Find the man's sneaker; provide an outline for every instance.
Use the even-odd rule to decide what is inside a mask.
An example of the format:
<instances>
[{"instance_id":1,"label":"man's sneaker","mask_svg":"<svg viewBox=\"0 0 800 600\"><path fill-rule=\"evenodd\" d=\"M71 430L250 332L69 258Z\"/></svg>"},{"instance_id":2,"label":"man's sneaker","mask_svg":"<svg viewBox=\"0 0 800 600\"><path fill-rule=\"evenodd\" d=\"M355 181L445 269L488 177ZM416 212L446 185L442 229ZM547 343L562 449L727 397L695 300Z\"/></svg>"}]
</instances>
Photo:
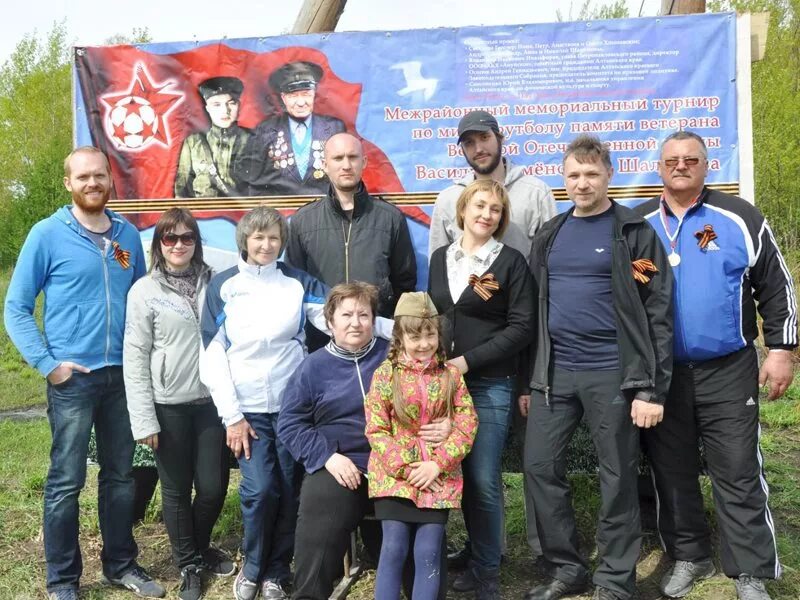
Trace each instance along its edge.
<instances>
[{"instance_id":1,"label":"man's sneaker","mask_svg":"<svg viewBox=\"0 0 800 600\"><path fill-rule=\"evenodd\" d=\"M178 596L181 600L199 600L203 597L202 584L200 573L200 569L194 565L190 565L181 570L181 583Z\"/></svg>"},{"instance_id":2,"label":"man's sneaker","mask_svg":"<svg viewBox=\"0 0 800 600\"><path fill-rule=\"evenodd\" d=\"M77 588L71 587L66 587L53 590L48 592L48 600L78 600L79 597Z\"/></svg>"},{"instance_id":3,"label":"man's sneaker","mask_svg":"<svg viewBox=\"0 0 800 600\"><path fill-rule=\"evenodd\" d=\"M235 564L231 558L224 552L214 547L210 547L202 553L202 563L201 567L205 572L215 576L222 577L233 575L235 571Z\"/></svg>"},{"instance_id":4,"label":"man's sneaker","mask_svg":"<svg viewBox=\"0 0 800 600\"><path fill-rule=\"evenodd\" d=\"M103 575L103 580L105 583L127 588L142 597L153 598L160 598L164 597L166 592L164 588L150 577L146 571L139 565L138 564L118 578L113 578Z\"/></svg>"},{"instance_id":5,"label":"man's sneaker","mask_svg":"<svg viewBox=\"0 0 800 600\"><path fill-rule=\"evenodd\" d=\"M456 576L452 583L452 589L457 592L462 593L470 592L475 590L477 586L477 581L471 569L467 569Z\"/></svg>"},{"instance_id":6,"label":"man's sneaker","mask_svg":"<svg viewBox=\"0 0 800 600\"><path fill-rule=\"evenodd\" d=\"M772 600L765 588L763 580L747 575L741 575L734 580L738 598L741 600Z\"/></svg>"},{"instance_id":7,"label":"man's sneaker","mask_svg":"<svg viewBox=\"0 0 800 600\"><path fill-rule=\"evenodd\" d=\"M285 600L289 598L279 582L266 580L262 582L261 591L262 600Z\"/></svg>"},{"instance_id":8,"label":"man's sneaker","mask_svg":"<svg viewBox=\"0 0 800 600\"><path fill-rule=\"evenodd\" d=\"M696 562L677 560L666 574L665 574L660 583L660 591L666 596L673 598L681 598L688 594L692 589L695 582L712 577L715 573L715 568L712 559L701 560Z\"/></svg>"},{"instance_id":9,"label":"man's sneaker","mask_svg":"<svg viewBox=\"0 0 800 600\"><path fill-rule=\"evenodd\" d=\"M244 575L243 570L240 570L234 581L233 586L234 598L237 600L254 600L258 594L259 588L258 584L247 579Z\"/></svg>"}]
</instances>

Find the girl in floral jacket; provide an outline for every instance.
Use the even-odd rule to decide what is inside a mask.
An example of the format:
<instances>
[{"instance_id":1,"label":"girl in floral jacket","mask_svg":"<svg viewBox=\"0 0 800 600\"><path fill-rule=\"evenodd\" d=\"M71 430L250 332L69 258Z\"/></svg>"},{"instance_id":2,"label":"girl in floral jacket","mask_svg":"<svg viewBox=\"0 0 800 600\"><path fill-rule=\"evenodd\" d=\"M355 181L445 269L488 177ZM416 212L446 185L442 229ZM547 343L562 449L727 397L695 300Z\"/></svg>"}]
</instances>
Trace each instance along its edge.
<instances>
[{"instance_id":1,"label":"girl in floral jacket","mask_svg":"<svg viewBox=\"0 0 800 600\"><path fill-rule=\"evenodd\" d=\"M372 448L368 464L369 496L375 499L375 515L382 523L383 537L375 591L376 600L399 599L403 567L412 539L415 564L414 599L437 598L440 575L440 553L449 509L460 507L463 483L460 464L471 448L478 425L471 398L459 370L445 361L436 309L426 292L414 292L401 295L395 311L395 327L388 357L375 372L365 403L366 435ZM421 426L446 415L452 424L451 434L440 444L426 443L417 435Z\"/></svg>"}]
</instances>

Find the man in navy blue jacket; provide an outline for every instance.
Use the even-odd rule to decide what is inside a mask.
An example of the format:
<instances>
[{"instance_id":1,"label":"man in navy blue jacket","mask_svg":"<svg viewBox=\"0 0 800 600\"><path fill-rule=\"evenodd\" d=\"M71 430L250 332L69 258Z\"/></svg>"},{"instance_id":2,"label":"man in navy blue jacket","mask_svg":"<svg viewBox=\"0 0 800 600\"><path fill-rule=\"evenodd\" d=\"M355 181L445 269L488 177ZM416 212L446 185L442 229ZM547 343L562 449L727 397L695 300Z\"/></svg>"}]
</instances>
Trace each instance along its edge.
<instances>
[{"instance_id":1,"label":"man in navy blue jacket","mask_svg":"<svg viewBox=\"0 0 800 600\"><path fill-rule=\"evenodd\" d=\"M682 130L667 137L662 146L659 172L664 184L663 195L636 207L661 237L674 272L674 370L662 424L644 433L656 483L659 531L667 552L676 562L661 581L661 591L668 597L684 597L698 580L710 577L715 572L699 483L700 459L697 440L702 440L707 470L712 484L721 542L722 572L734 579L738 597L743 600L770 600L762 580L781 575L773 521L767 504L768 492L759 445L759 384L769 384L769 401L782 395L792 380L792 349L797 346L797 305L791 276L764 216L746 200L704 187L709 157L703 139L694 133ZM754 341L758 336L756 305L763 320L764 341L769 351L760 369Z\"/></svg>"},{"instance_id":2,"label":"man in navy blue jacket","mask_svg":"<svg viewBox=\"0 0 800 600\"><path fill-rule=\"evenodd\" d=\"M110 583L128 588L145 597L162 597L166 591L136 564L138 549L132 535L134 487L132 476L133 439L127 409L121 365L127 291L145 271L144 253L137 230L120 216L105 208L113 189L107 157L95 147L80 147L66 157L64 185L72 196L72 205L63 207L33 227L23 246L6 296L4 319L8 334L27 362L47 378L48 416L52 432L51 461L44 492L44 540L49 598L56 600L77 600L82 561L78 540L79 522L78 496L85 483L89 433L95 427L100 467L98 508L103 547L101 556L104 578ZM43 333L37 326L33 315L36 297L44 291L45 304Z\"/></svg>"}]
</instances>

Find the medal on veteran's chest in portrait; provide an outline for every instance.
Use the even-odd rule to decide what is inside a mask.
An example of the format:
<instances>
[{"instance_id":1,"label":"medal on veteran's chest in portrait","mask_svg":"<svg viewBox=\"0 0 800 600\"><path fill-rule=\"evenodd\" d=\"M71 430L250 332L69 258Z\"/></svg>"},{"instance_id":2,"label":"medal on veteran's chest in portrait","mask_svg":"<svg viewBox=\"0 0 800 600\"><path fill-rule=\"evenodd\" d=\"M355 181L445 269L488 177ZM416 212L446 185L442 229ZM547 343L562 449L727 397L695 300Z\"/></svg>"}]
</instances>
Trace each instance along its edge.
<instances>
[{"instance_id":1,"label":"medal on veteran's chest in portrait","mask_svg":"<svg viewBox=\"0 0 800 600\"><path fill-rule=\"evenodd\" d=\"M313 177L316 179L320 179L325 176L323 169L323 161L324 157L323 142L320 140L314 140L311 145L312 149L312 157L313 161L312 165L313 169Z\"/></svg>"}]
</instances>

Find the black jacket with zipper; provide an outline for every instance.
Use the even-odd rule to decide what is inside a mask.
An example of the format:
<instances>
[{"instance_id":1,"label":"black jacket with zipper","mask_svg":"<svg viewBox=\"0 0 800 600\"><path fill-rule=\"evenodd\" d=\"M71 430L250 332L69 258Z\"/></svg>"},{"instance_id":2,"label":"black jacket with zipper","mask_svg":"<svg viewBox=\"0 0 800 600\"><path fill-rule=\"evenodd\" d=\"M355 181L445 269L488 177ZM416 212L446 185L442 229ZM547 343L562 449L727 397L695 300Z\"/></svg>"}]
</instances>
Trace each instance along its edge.
<instances>
[{"instance_id":1,"label":"black jacket with zipper","mask_svg":"<svg viewBox=\"0 0 800 600\"><path fill-rule=\"evenodd\" d=\"M391 318L399 295L416 287L416 260L405 216L398 208L378 198L370 196L364 184L360 183L355 195L354 211L350 220L343 210L331 185L327 196L309 203L299 209L291 218L289 238L285 252L285 263L306 272L330 286L345 282L362 281L376 285L379 289L378 315Z\"/></svg>"},{"instance_id":2,"label":"black jacket with zipper","mask_svg":"<svg viewBox=\"0 0 800 600\"><path fill-rule=\"evenodd\" d=\"M644 219L631 210L612 201L614 220L612 250L612 294L617 327L617 338L621 378L620 389L640 399L662 404L666 399L672 372L673 330L673 274L664 249L656 233ZM557 232L574 209L570 209L547 222L536 234L529 261L538 293L536 347L532 364L531 388L549 396L552 373L552 347L548 327L549 290L548 285L548 256ZM645 285L634 280L632 262L639 259L650 259L657 268L657 272L648 272L649 280Z\"/></svg>"}]
</instances>

